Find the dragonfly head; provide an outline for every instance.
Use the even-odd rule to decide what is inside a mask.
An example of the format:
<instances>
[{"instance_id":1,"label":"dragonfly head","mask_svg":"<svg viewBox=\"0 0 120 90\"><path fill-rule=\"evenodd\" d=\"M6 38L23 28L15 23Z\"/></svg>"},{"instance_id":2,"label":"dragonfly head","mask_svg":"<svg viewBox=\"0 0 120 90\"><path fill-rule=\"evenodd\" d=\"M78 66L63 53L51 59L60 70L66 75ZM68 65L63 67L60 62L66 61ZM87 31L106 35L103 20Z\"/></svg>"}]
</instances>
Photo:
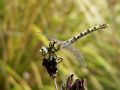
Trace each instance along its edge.
<instances>
[{"instance_id":1,"label":"dragonfly head","mask_svg":"<svg viewBox=\"0 0 120 90\"><path fill-rule=\"evenodd\" d=\"M47 55L48 51L48 49L46 47L42 46L42 48L40 50L41 55L43 56Z\"/></svg>"},{"instance_id":2,"label":"dragonfly head","mask_svg":"<svg viewBox=\"0 0 120 90\"><path fill-rule=\"evenodd\" d=\"M51 40L49 45L52 44L50 45L55 45L58 41L55 39L53 40Z\"/></svg>"}]
</instances>

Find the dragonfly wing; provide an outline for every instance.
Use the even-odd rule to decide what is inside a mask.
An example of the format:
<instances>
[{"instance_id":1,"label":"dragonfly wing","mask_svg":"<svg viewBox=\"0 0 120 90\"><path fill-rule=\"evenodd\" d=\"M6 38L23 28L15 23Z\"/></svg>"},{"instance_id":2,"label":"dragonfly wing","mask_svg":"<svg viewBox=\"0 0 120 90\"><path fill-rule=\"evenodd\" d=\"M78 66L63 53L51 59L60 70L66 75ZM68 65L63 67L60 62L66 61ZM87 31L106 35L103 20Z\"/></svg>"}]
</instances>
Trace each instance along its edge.
<instances>
[{"instance_id":1,"label":"dragonfly wing","mask_svg":"<svg viewBox=\"0 0 120 90\"><path fill-rule=\"evenodd\" d=\"M86 66L87 66L83 55L81 51L73 46L71 45L69 45L64 48L66 48L72 52L76 57L78 61L79 61L81 65Z\"/></svg>"}]
</instances>

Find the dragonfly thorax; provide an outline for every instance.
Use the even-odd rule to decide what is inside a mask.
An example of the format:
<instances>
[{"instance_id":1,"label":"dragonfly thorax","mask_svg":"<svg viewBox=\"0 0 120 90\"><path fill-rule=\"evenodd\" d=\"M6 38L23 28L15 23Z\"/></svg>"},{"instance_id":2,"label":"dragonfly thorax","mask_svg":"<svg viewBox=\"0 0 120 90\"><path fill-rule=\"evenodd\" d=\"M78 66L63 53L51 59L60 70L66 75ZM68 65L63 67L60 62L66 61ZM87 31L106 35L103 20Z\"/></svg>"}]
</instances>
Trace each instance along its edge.
<instances>
[{"instance_id":1,"label":"dragonfly thorax","mask_svg":"<svg viewBox=\"0 0 120 90\"><path fill-rule=\"evenodd\" d=\"M44 57L42 58L46 57L49 57L49 55L53 55L60 49L60 45L56 43L58 42L56 40L52 40L51 42L50 40L49 47L44 47L44 46L40 49L41 55Z\"/></svg>"}]
</instances>

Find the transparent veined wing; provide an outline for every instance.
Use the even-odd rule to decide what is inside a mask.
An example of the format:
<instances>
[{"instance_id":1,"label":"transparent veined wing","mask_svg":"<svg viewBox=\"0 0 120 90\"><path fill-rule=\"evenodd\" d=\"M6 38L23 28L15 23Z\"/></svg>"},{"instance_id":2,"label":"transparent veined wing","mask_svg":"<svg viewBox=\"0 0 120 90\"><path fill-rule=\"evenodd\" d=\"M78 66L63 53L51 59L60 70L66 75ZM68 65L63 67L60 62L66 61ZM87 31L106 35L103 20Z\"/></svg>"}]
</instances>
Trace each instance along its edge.
<instances>
[{"instance_id":1,"label":"transparent veined wing","mask_svg":"<svg viewBox=\"0 0 120 90\"><path fill-rule=\"evenodd\" d=\"M75 55L76 59L80 62L81 65L86 67L87 66L83 55L81 51L81 50L78 49L71 45L66 46L64 47L66 48Z\"/></svg>"}]
</instances>

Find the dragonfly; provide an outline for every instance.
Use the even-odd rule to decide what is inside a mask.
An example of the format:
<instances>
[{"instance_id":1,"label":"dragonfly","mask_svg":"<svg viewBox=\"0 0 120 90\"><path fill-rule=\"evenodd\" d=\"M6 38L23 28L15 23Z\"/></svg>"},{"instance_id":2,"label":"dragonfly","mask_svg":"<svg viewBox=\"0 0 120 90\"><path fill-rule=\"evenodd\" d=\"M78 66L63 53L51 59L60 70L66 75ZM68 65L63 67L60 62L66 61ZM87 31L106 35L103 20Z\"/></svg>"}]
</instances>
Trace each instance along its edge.
<instances>
[{"instance_id":1,"label":"dragonfly","mask_svg":"<svg viewBox=\"0 0 120 90\"><path fill-rule=\"evenodd\" d=\"M98 25L92 28L87 29L87 30L80 33L65 41L60 41L56 39L50 41L49 45L50 46L46 47L43 46L40 50L42 57L47 59L49 57L54 56L56 58L58 58L58 62L60 62L62 59L58 57L57 57L56 52L57 52L62 49L64 48L68 48L71 52L72 51L75 56L77 56L77 57L82 65L86 66L86 64L83 56L80 50L77 49L73 47L72 47L71 43L72 44L83 37L93 32L107 28L109 25L107 24L101 24L99 25Z\"/></svg>"}]
</instances>

